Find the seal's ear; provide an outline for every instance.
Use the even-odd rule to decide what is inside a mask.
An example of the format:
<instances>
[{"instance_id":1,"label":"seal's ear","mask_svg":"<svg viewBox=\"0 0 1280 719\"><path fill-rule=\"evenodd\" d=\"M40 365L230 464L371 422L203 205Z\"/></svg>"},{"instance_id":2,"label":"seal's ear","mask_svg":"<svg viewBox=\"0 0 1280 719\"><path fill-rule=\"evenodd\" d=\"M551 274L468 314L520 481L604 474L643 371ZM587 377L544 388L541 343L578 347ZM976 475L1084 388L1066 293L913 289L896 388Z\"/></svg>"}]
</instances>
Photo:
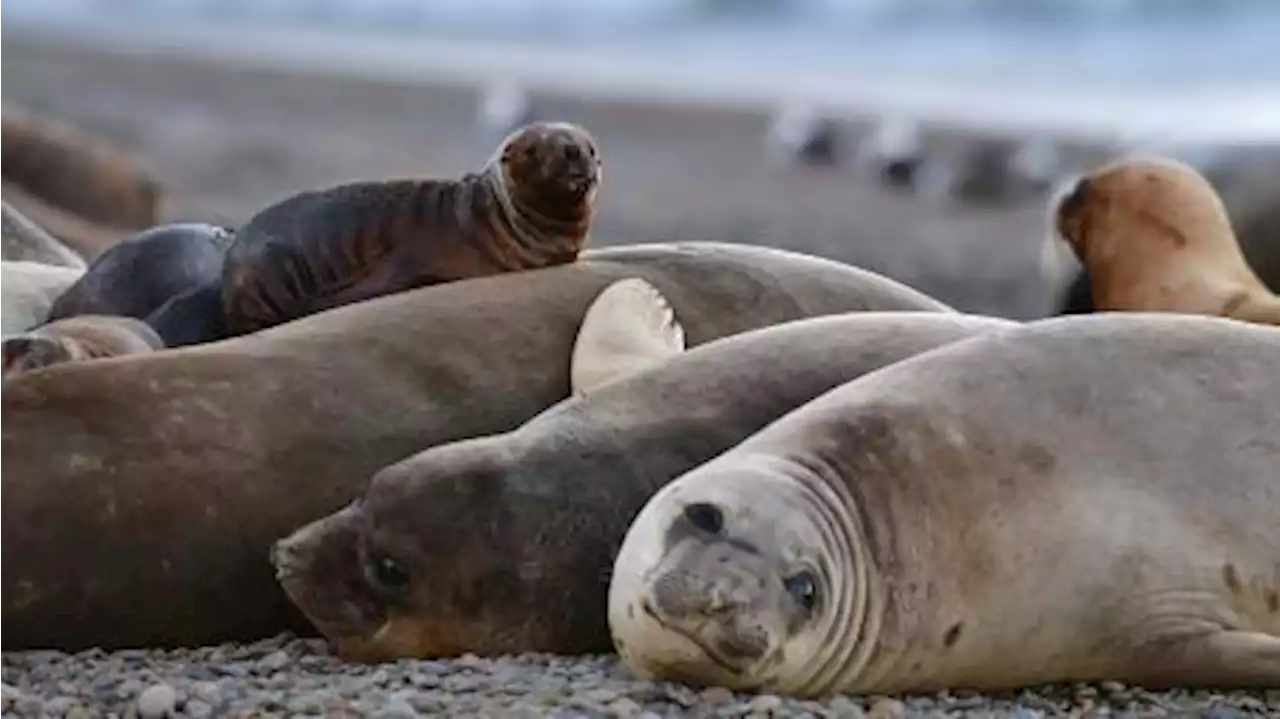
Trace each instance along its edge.
<instances>
[{"instance_id":1,"label":"seal's ear","mask_svg":"<svg viewBox=\"0 0 1280 719\"><path fill-rule=\"evenodd\" d=\"M570 372L571 390L574 395L586 394L605 384L639 372L685 350L684 330L668 301L656 287L639 277L614 282L602 290L586 311L573 349Z\"/></svg>"}]
</instances>

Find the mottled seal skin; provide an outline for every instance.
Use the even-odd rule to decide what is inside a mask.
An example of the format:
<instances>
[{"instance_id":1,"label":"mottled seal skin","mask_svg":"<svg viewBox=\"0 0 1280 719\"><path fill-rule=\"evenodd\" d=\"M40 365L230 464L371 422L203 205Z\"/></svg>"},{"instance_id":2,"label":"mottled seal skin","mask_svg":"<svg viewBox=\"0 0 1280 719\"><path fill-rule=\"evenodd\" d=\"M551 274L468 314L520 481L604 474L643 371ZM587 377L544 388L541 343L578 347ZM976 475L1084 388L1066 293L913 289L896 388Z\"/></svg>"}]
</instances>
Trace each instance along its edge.
<instances>
[{"instance_id":1,"label":"mottled seal skin","mask_svg":"<svg viewBox=\"0 0 1280 719\"><path fill-rule=\"evenodd\" d=\"M575 260L586 243L603 169L595 141L584 129L569 123L537 122L511 132L481 170L458 178L355 183L296 195L262 211L237 231L223 274L223 304L229 332L240 335L337 306L431 284L566 263Z\"/></svg>"},{"instance_id":2,"label":"mottled seal skin","mask_svg":"<svg viewBox=\"0 0 1280 719\"><path fill-rule=\"evenodd\" d=\"M448 283L353 304L243 337L116 360L62 365L12 378L1 395L4 466L0 515L0 561L5 649L198 645L266 637L284 630L314 633L276 582L268 558L271 545L298 527L347 505L380 468L436 444L510 430L569 394L569 357L584 310L602 289L616 280L639 276L661 290L681 319L689 345L803 317L863 310L952 311L946 305L882 276L828 260L767 248L715 243L683 243L601 248L568 265Z\"/></svg>"},{"instance_id":3,"label":"mottled seal skin","mask_svg":"<svg viewBox=\"0 0 1280 719\"><path fill-rule=\"evenodd\" d=\"M3 375L6 379L27 372L67 362L79 362L152 352L164 348L163 340L147 325L136 318L107 315L81 315L48 322L20 335L3 339Z\"/></svg>"},{"instance_id":4,"label":"mottled seal skin","mask_svg":"<svg viewBox=\"0 0 1280 719\"><path fill-rule=\"evenodd\" d=\"M437 446L377 472L364 495L335 514L308 525L278 544L274 556L283 587L345 658L366 661L452 656L467 652L489 655L535 651L568 654L609 652L612 647L605 614L608 581L613 559L629 524L644 502L667 482L729 448L779 416L847 380L928 349L992 329L1013 326L1013 321L951 313L871 312L799 320L720 339L546 410L513 432Z\"/></svg>"},{"instance_id":5,"label":"mottled seal skin","mask_svg":"<svg viewBox=\"0 0 1280 719\"><path fill-rule=\"evenodd\" d=\"M55 299L82 276L84 270L29 261L2 261L0 265L0 288L4 335L23 332L45 321Z\"/></svg>"},{"instance_id":6,"label":"mottled seal skin","mask_svg":"<svg viewBox=\"0 0 1280 719\"><path fill-rule=\"evenodd\" d=\"M231 232L226 228L204 223L173 223L148 229L114 246L93 260L82 277L54 302L50 312L50 320L86 314L113 315L143 319L177 295L206 284L219 281L226 250L231 241Z\"/></svg>"},{"instance_id":7,"label":"mottled seal skin","mask_svg":"<svg viewBox=\"0 0 1280 719\"><path fill-rule=\"evenodd\" d=\"M108 142L72 126L6 103L0 117L0 153L5 158L0 173L6 183L5 196L9 201L11 187L22 191L24 197L47 205L49 210L63 212L86 223L124 231L142 229L160 222L166 196L159 183L122 151ZM33 203L23 201L16 206L89 259L107 248L96 244L99 238L78 232L70 237L64 236L27 206ZM78 241L94 243L80 247Z\"/></svg>"},{"instance_id":8,"label":"mottled seal skin","mask_svg":"<svg viewBox=\"0 0 1280 719\"><path fill-rule=\"evenodd\" d=\"M5 201L0 201L0 237L2 237L3 261L28 261L83 270L87 267L84 259L67 247Z\"/></svg>"},{"instance_id":9,"label":"mottled seal skin","mask_svg":"<svg viewBox=\"0 0 1280 719\"><path fill-rule=\"evenodd\" d=\"M229 337L222 305L222 290L221 277L205 284L191 288L173 297L144 319L160 336L167 347L179 347L215 341Z\"/></svg>"},{"instance_id":10,"label":"mottled seal skin","mask_svg":"<svg viewBox=\"0 0 1280 719\"><path fill-rule=\"evenodd\" d=\"M1280 687L1280 505L1277 482L1280 461L1280 383L1275 382L1280 329L1227 319L1158 313L1110 313L1048 319L950 344L863 376L789 413L732 449L670 483L648 501L629 528L615 563L609 593L609 623L622 661L638 676L798 695L923 693L944 690L999 691L1050 683L1114 681L1151 687Z\"/></svg>"},{"instance_id":11,"label":"mottled seal skin","mask_svg":"<svg viewBox=\"0 0 1280 719\"><path fill-rule=\"evenodd\" d=\"M1280 300L1252 270L1238 243L1225 206L1209 181L1189 165L1169 159L1136 157L1113 162L1083 176L1060 192L1051 205L1052 231L1089 272L1088 285L1094 311L1148 311L1216 315L1269 324L1280 324ZM1066 275L1071 267L1070 256L1058 257L1058 275ZM1046 256L1046 270L1053 267Z\"/></svg>"}]
</instances>

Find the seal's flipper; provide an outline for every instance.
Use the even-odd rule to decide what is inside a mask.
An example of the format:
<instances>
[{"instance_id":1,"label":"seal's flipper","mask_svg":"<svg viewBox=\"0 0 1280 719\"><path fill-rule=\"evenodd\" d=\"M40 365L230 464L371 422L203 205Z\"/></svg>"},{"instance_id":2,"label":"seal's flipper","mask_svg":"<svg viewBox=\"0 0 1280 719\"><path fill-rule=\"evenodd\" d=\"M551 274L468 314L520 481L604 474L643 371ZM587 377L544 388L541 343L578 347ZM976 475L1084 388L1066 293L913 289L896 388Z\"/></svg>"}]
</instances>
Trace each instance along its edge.
<instances>
[{"instance_id":1,"label":"seal's flipper","mask_svg":"<svg viewBox=\"0 0 1280 719\"><path fill-rule=\"evenodd\" d=\"M1174 640L1152 647L1153 655L1146 676L1141 677L1144 685L1155 687L1188 686L1236 687L1243 688L1264 687L1268 688L1280 685L1280 638L1259 632L1231 630Z\"/></svg>"},{"instance_id":2,"label":"seal's flipper","mask_svg":"<svg viewBox=\"0 0 1280 719\"><path fill-rule=\"evenodd\" d=\"M639 277L614 282L602 290L586 311L572 352L570 372L571 390L574 395L582 395L608 383L639 372L685 350L685 333L669 302L656 287Z\"/></svg>"}]
</instances>

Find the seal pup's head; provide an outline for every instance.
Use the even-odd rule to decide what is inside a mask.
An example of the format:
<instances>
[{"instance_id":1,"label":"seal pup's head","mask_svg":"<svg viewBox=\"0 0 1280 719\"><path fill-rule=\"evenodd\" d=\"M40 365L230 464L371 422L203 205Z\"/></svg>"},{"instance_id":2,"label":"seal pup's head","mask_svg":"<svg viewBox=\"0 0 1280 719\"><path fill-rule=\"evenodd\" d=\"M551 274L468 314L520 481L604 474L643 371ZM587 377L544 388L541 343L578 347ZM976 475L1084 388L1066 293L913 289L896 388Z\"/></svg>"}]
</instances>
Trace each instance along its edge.
<instances>
[{"instance_id":1,"label":"seal pup's head","mask_svg":"<svg viewBox=\"0 0 1280 719\"><path fill-rule=\"evenodd\" d=\"M575 123L542 121L527 124L510 133L503 141L488 164L489 171L497 173L496 189L505 204L509 202L520 214L535 222L555 224L575 224L589 221L592 216L594 203L602 178L602 162L596 141L588 131Z\"/></svg>"},{"instance_id":2,"label":"seal pup's head","mask_svg":"<svg viewBox=\"0 0 1280 719\"><path fill-rule=\"evenodd\" d=\"M832 663L829 655L853 644L841 640L865 604L866 586L857 579L856 539L838 499L788 461L772 455L735 452L693 469L655 494L632 522L616 559L608 596L609 623L615 647L626 666L641 677L744 690L798 691L825 681L819 674Z\"/></svg>"},{"instance_id":3,"label":"seal pup's head","mask_svg":"<svg viewBox=\"0 0 1280 719\"><path fill-rule=\"evenodd\" d=\"M518 431L435 446L375 473L363 497L342 510L305 526L273 545L270 558L281 586L317 629L349 660L374 662L402 658L452 657L465 652L510 653L533 650L590 652L601 648L585 642L604 633L604 606L587 608L564 599L603 583L607 578L573 576L577 566L609 565L609 546L580 538L600 536L599 524L625 526L627 517L583 516L573 495L582 485L565 480L565 465L573 469L572 479L616 468L617 458L609 453L577 454L566 464L560 446L545 433L530 435ZM665 358L684 352L684 332L665 297L650 283L630 277L607 285L586 310L570 361L572 402L628 375L649 370ZM564 627L584 627L567 638ZM560 438L577 448L572 436Z\"/></svg>"},{"instance_id":4,"label":"seal pup's head","mask_svg":"<svg viewBox=\"0 0 1280 719\"><path fill-rule=\"evenodd\" d=\"M165 348L164 344L157 333L145 323L134 318L103 315L79 315L57 320L37 327L23 334L5 338L3 342L3 376L7 378L15 375L58 364L116 357L150 352Z\"/></svg>"},{"instance_id":5,"label":"seal pup's head","mask_svg":"<svg viewBox=\"0 0 1280 719\"><path fill-rule=\"evenodd\" d=\"M1172 159L1134 157L1113 162L1066 184L1057 192L1049 208L1052 233L1064 246L1045 247L1041 267L1055 280L1061 281L1071 268L1067 250L1089 270L1095 309L1118 311L1170 311L1210 315L1225 314L1224 306L1242 292L1252 292L1262 287L1241 252L1221 198L1207 179L1192 167Z\"/></svg>"}]
</instances>

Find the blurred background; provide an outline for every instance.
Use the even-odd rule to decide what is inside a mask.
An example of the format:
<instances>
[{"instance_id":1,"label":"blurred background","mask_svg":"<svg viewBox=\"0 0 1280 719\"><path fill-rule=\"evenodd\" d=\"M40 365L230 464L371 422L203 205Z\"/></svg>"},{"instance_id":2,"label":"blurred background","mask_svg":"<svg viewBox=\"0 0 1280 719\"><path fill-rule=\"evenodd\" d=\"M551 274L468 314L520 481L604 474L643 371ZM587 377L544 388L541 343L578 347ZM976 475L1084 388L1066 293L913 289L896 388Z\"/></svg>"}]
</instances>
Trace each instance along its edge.
<instances>
[{"instance_id":1,"label":"blurred background","mask_svg":"<svg viewBox=\"0 0 1280 719\"><path fill-rule=\"evenodd\" d=\"M73 125L119 147L160 182L168 196L164 219L240 224L257 210L295 192L360 179L457 174L480 166L507 131L530 119L566 119L586 126L600 140L606 169L593 245L699 239L768 244L859 264L910 284L964 310L1024 318L1053 312L1057 288L1039 272L1050 191L1065 179L1123 152L1156 152L1194 162L1219 186L1255 267L1273 261L1280 249L1280 5L1275 0L6 0L3 5L3 104Z\"/></svg>"}]
</instances>

